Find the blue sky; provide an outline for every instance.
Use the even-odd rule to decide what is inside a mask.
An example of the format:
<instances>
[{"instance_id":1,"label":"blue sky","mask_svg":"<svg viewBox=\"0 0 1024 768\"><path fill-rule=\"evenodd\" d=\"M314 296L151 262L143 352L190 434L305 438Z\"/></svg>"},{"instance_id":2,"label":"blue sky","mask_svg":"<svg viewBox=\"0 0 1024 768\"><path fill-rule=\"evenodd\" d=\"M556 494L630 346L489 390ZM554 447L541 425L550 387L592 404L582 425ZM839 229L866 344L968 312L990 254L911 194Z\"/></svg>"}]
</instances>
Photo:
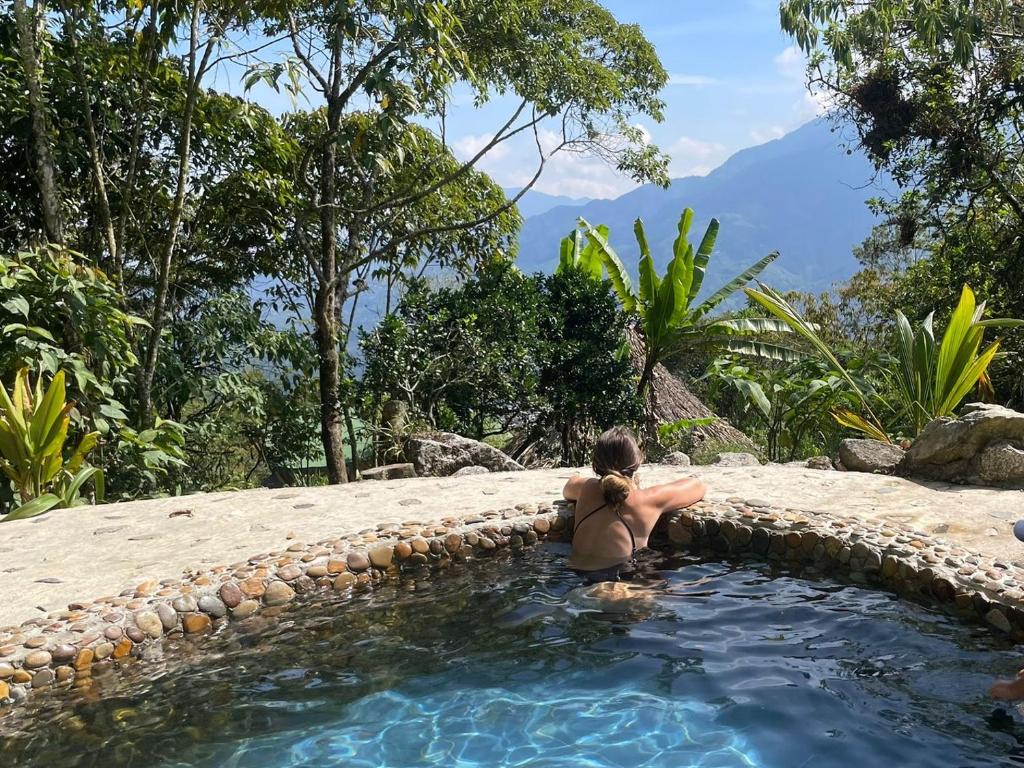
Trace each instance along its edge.
<instances>
[{"instance_id":1,"label":"blue sky","mask_svg":"<svg viewBox=\"0 0 1024 768\"><path fill-rule=\"evenodd\" d=\"M605 0L605 4L620 21L639 24L655 47L671 79L662 96L667 105L665 122L639 121L657 145L672 155L672 177L706 174L735 151L779 137L816 116L819 107L804 86L805 57L779 29L777 0ZM534 189L554 194L591 197L615 197L636 186L597 159L555 155ZM486 115L470 111L453 115L447 130L456 152L465 156L484 141L501 122L497 109L488 109ZM533 173L535 154L528 141L484 159L481 166L503 185L511 188L526 182Z\"/></svg>"},{"instance_id":2,"label":"blue sky","mask_svg":"<svg viewBox=\"0 0 1024 768\"><path fill-rule=\"evenodd\" d=\"M737 150L776 138L813 118L820 109L804 88L804 57L779 29L777 0L603 0L621 22L639 24L656 49L671 79L662 96L667 105L665 122L637 121L651 135L651 140L672 156L672 177L707 173ZM595 158L563 153L552 158L534 189L548 193L578 197L616 197L636 185ZM457 155L467 157L486 141L511 113L512 100L496 100L480 111L468 105L455 109L448 119L447 137ZM534 174L536 153L531 140L506 143L490 153L478 166L507 188L523 184ZM288 108L287 100L271 91L255 89L252 96L275 112Z\"/></svg>"}]
</instances>

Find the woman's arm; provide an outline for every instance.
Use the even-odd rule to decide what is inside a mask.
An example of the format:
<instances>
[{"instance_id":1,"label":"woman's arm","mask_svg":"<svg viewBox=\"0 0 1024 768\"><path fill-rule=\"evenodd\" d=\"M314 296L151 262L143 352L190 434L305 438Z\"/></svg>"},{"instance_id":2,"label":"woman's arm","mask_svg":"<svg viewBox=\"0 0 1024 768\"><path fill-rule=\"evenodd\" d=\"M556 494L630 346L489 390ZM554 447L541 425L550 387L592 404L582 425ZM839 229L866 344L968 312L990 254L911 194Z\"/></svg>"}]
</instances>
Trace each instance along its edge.
<instances>
[{"instance_id":1,"label":"woman's arm","mask_svg":"<svg viewBox=\"0 0 1024 768\"><path fill-rule=\"evenodd\" d=\"M578 473L570 477L563 489L563 497L568 500L574 502L579 499L582 489L587 479Z\"/></svg>"},{"instance_id":2,"label":"woman's arm","mask_svg":"<svg viewBox=\"0 0 1024 768\"><path fill-rule=\"evenodd\" d=\"M704 498L707 489L703 482L695 477L687 477L671 482L648 488L649 500L661 513L688 507Z\"/></svg>"}]
</instances>

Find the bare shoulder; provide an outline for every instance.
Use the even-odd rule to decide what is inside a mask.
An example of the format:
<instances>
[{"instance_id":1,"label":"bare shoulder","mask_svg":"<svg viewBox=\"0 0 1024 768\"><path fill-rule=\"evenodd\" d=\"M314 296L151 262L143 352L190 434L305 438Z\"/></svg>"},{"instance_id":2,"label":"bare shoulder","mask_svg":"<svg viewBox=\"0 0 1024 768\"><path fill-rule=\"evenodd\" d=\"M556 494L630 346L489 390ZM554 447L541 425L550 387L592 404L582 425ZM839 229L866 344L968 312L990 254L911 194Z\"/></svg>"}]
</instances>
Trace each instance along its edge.
<instances>
[{"instance_id":1,"label":"bare shoulder","mask_svg":"<svg viewBox=\"0 0 1024 768\"><path fill-rule=\"evenodd\" d=\"M579 500L586 487L590 484L597 484L598 480L593 477L589 477L579 474L574 474L566 483L563 489L563 497L570 501L575 501Z\"/></svg>"}]
</instances>

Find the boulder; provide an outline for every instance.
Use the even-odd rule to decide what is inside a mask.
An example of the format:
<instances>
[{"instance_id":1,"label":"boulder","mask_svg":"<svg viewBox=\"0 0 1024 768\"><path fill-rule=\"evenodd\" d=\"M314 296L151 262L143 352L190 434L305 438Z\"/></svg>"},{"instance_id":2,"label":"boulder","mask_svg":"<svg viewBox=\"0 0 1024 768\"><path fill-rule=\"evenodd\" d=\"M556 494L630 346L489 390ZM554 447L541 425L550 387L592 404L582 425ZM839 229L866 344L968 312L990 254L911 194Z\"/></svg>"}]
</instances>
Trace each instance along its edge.
<instances>
[{"instance_id":1,"label":"boulder","mask_svg":"<svg viewBox=\"0 0 1024 768\"><path fill-rule=\"evenodd\" d=\"M743 452L724 452L718 454L714 459L712 463L719 466L728 467L737 467L760 466L760 462L757 457L752 454Z\"/></svg>"},{"instance_id":2,"label":"boulder","mask_svg":"<svg viewBox=\"0 0 1024 768\"><path fill-rule=\"evenodd\" d=\"M453 477L459 477L484 474L489 474L490 470L483 466L476 465L472 465L461 468L451 475Z\"/></svg>"},{"instance_id":3,"label":"boulder","mask_svg":"<svg viewBox=\"0 0 1024 768\"><path fill-rule=\"evenodd\" d=\"M833 470L834 466L832 461L828 456L820 455L809 457L806 461L805 465L807 468L819 470Z\"/></svg>"},{"instance_id":4,"label":"boulder","mask_svg":"<svg viewBox=\"0 0 1024 768\"><path fill-rule=\"evenodd\" d=\"M1024 414L998 405L975 403L964 407L960 418L945 417L934 420L927 425L907 452L899 470L901 474L951 482L1015 488L1024 488Z\"/></svg>"},{"instance_id":5,"label":"boulder","mask_svg":"<svg viewBox=\"0 0 1024 768\"><path fill-rule=\"evenodd\" d=\"M844 468L849 471L884 474L893 474L906 453L897 445L869 439L860 439L852 438L843 440L839 447L839 459Z\"/></svg>"},{"instance_id":6,"label":"boulder","mask_svg":"<svg viewBox=\"0 0 1024 768\"><path fill-rule=\"evenodd\" d=\"M687 454L679 451L674 451L665 455L662 459L661 463L666 465L686 467L691 466L691 459Z\"/></svg>"},{"instance_id":7,"label":"boulder","mask_svg":"<svg viewBox=\"0 0 1024 768\"><path fill-rule=\"evenodd\" d=\"M406 441L405 452L407 460L413 464L418 476L448 476L465 467L476 466L483 467L492 472L513 471L522 471L524 467L493 446L451 433L437 433L413 437Z\"/></svg>"},{"instance_id":8,"label":"boulder","mask_svg":"<svg viewBox=\"0 0 1024 768\"><path fill-rule=\"evenodd\" d=\"M363 480L386 480L412 478L417 476L413 463L398 463L385 465L361 471L360 475Z\"/></svg>"}]
</instances>

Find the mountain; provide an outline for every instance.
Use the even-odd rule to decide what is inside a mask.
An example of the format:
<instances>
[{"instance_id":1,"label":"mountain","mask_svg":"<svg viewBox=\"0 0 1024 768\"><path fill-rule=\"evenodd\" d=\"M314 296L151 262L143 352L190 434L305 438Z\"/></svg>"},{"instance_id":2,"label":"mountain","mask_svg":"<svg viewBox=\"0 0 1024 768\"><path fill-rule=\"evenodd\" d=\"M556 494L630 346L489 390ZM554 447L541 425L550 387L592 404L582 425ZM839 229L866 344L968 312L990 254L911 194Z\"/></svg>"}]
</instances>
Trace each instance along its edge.
<instances>
[{"instance_id":1,"label":"mountain","mask_svg":"<svg viewBox=\"0 0 1024 768\"><path fill-rule=\"evenodd\" d=\"M517 204L520 212L524 219L542 214L552 209L560 206L575 207L581 206L591 202L591 198L573 198L565 196L552 195L530 189L519 200ZM510 199L519 193L519 189L513 188L504 188L505 193Z\"/></svg>"},{"instance_id":2,"label":"mountain","mask_svg":"<svg viewBox=\"0 0 1024 768\"><path fill-rule=\"evenodd\" d=\"M696 211L690 240L698 242L711 216L720 219L721 229L705 282L705 294L715 289L775 249L782 255L760 277L778 289L820 292L853 274L858 266L851 249L866 237L877 220L864 201L880 194L886 181L876 181L872 164L859 152L848 153L826 123L817 119L774 141L740 151L706 176L675 179L667 190L648 184L612 200L595 200L580 206L559 206L526 219L520 237L519 267L525 272L553 270L557 264L558 244L581 216L594 225L603 224L610 226L610 241L625 263L635 270L638 254L633 234L633 221L642 217L653 255L660 268L670 259L679 216L686 206Z\"/></svg>"}]
</instances>

